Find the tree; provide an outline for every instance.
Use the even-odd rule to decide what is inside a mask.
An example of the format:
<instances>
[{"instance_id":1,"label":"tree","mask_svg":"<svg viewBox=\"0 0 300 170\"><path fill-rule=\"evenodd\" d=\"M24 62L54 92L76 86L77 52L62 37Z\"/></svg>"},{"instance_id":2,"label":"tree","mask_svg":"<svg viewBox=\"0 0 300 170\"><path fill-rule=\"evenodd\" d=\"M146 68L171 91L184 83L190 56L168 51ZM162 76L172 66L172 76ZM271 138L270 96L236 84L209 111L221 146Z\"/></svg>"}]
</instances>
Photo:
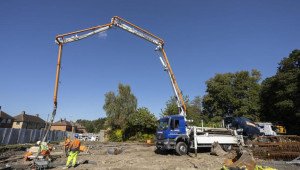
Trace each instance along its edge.
<instances>
[{"instance_id":1,"label":"tree","mask_svg":"<svg viewBox=\"0 0 300 170\"><path fill-rule=\"evenodd\" d=\"M154 114L150 113L150 111L145 107L140 107L142 108L138 108L133 114L132 113L128 119L128 127L126 130L128 134L131 134L128 136L133 136L137 134L139 132L143 134L143 133L150 134L154 134L155 130L156 130L157 124L156 122L157 120Z\"/></svg>"},{"instance_id":2,"label":"tree","mask_svg":"<svg viewBox=\"0 0 300 170\"><path fill-rule=\"evenodd\" d=\"M166 108L162 111L161 116L176 115L180 114L179 113L179 109L178 107L176 98L173 96L171 96L169 100L166 103ZM183 98L183 100L188 111L190 100L189 102L189 97L187 96L182 96ZM182 92L181 93L182 95Z\"/></svg>"},{"instance_id":3,"label":"tree","mask_svg":"<svg viewBox=\"0 0 300 170\"><path fill-rule=\"evenodd\" d=\"M107 119L105 118L100 118L96 120L93 120L92 122L94 125L94 133L99 133L101 129L102 130L105 130L106 128L106 123L105 123Z\"/></svg>"},{"instance_id":4,"label":"tree","mask_svg":"<svg viewBox=\"0 0 300 170\"><path fill-rule=\"evenodd\" d=\"M288 133L293 134L300 134L300 50L294 50L288 57L284 57L279 64L276 75L265 79L262 83L262 91L260 96L261 102L262 119L268 121L281 121L286 128Z\"/></svg>"},{"instance_id":5,"label":"tree","mask_svg":"<svg viewBox=\"0 0 300 170\"><path fill-rule=\"evenodd\" d=\"M202 101L200 96L195 96L193 100L189 103L189 107L187 111L187 118L194 121L190 124L193 125L200 126L201 124L201 120L205 121L203 122L208 122L208 117L202 113Z\"/></svg>"},{"instance_id":6,"label":"tree","mask_svg":"<svg viewBox=\"0 0 300 170\"><path fill-rule=\"evenodd\" d=\"M150 133L154 134L156 127L156 119L154 115L150 113L148 109L144 107L137 109L137 99L131 92L130 86L126 85L119 84L118 94L117 95L113 92L109 92L105 94L105 103L103 108L106 112L108 126L111 127L110 137L114 140L114 139L119 140L120 133L124 140L128 140L131 136L136 136L137 132L141 134L141 136L145 133L149 134Z\"/></svg>"},{"instance_id":7,"label":"tree","mask_svg":"<svg viewBox=\"0 0 300 170\"><path fill-rule=\"evenodd\" d=\"M207 86L206 92L209 93L203 97L203 103L204 113L208 115L214 121L219 121L225 116L243 116L255 121L259 120L259 112L260 108L259 101L259 95L261 88L259 81L261 79L261 75L259 71L253 69L251 74L247 71L241 71L234 73L217 74L212 78L206 82Z\"/></svg>"},{"instance_id":8,"label":"tree","mask_svg":"<svg viewBox=\"0 0 300 170\"><path fill-rule=\"evenodd\" d=\"M92 120L89 120L79 119L75 122L85 127L86 131L89 133L99 133L100 131L101 130L106 129L105 123L106 119L107 118L99 118L95 120L90 121Z\"/></svg>"},{"instance_id":9,"label":"tree","mask_svg":"<svg viewBox=\"0 0 300 170\"><path fill-rule=\"evenodd\" d=\"M133 113L134 113L137 107L137 98L131 93L131 89L129 85L123 85L120 83L118 87L118 92L117 96L114 92L109 92L105 94L105 103L103 107L103 108L106 112L108 124L113 130L116 129L122 129L123 132L126 128L127 118Z\"/></svg>"},{"instance_id":10,"label":"tree","mask_svg":"<svg viewBox=\"0 0 300 170\"><path fill-rule=\"evenodd\" d=\"M192 122L191 125L200 125L201 121L201 119L207 120L203 114L202 116L201 107L201 100L200 96L195 96L194 100L190 101L188 96L183 96L183 99L187 109L187 119L193 120L193 124ZM161 116L173 115L177 115L179 114L179 110L177 104L176 98L173 95L166 103L166 107L162 112Z\"/></svg>"},{"instance_id":11,"label":"tree","mask_svg":"<svg viewBox=\"0 0 300 170\"><path fill-rule=\"evenodd\" d=\"M93 133L94 131L94 127L92 123L89 123L85 125L85 128L88 133Z\"/></svg>"}]
</instances>

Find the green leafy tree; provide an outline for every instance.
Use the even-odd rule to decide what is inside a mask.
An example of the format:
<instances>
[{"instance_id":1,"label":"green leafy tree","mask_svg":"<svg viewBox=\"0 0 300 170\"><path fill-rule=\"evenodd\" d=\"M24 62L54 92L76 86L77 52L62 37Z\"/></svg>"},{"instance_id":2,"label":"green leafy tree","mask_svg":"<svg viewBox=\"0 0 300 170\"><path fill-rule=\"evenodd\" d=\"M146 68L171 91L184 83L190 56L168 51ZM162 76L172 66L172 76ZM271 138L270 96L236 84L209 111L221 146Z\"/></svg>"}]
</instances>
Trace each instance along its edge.
<instances>
[{"instance_id":1,"label":"green leafy tree","mask_svg":"<svg viewBox=\"0 0 300 170\"><path fill-rule=\"evenodd\" d=\"M166 108L162 111L161 116L176 115L180 114L179 113L179 109L178 107L176 98L173 96L171 96L169 100L166 103ZM189 98L189 96L183 96L183 100L186 106L186 107L188 111L190 101Z\"/></svg>"},{"instance_id":2,"label":"green leafy tree","mask_svg":"<svg viewBox=\"0 0 300 170\"><path fill-rule=\"evenodd\" d=\"M128 119L128 124L127 133L132 134L129 136L133 136L139 132L143 134L143 133L150 134L148 133L153 133L154 135L157 125L156 120L157 122L157 120L154 114L150 113L150 111L145 107L140 107L142 108L138 108L133 114L132 113Z\"/></svg>"},{"instance_id":3,"label":"green leafy tree","mask_svg":"<svg viewBox=\"0 0 300 170\"><path fill-rule=\"evenodd\" d=\"M89 133L99 133L101 129L102 130L106 129L106 125L105 124L106 118L100 118L96 120L89 120L79 119L75 122L85 127L86 131Z\"/></svg>"},{"instance_id":4,"label":"green leafy tree","mask_svg":"<svg viewBox=\"0 0 300 170\"><path fill-rule=\"evenodd\" d=\"M113 141L119 140L119 135L122 134L123 140L126 140L133 136L136 136L137 133L139 133L141 137L145 136L144 134L154 133L156 128L156 119L154 115L150 113L148 109L144 107L137 109L137 99L131 92L130 86L126 85L119 84L118 95L113 92L108 92L105 96L105 103L103 108L106 112L107 118L107 125L112 128L110 134L112 142ZM116 133L120 131L121 133Z\"/></svg>"},{"instance_id":5,"label":"green leafy tree","mask_svg":"<svg viewBox=\"0 0 300 170\"><path fill-rule=\"evenodd\" d=\"M85 127L86 131L89 133L93 133L94 129L94 127L90 120L78 119L80 120L78 120L75 122Z\"/></svg>"},{"instance_id":6,"label":"green leafy tree","mask_svg":"<svg viewBox=\"0 0 300 170\"><path fill-rule=\"evenodd\" d=\"M193 125L200 126L201 124L201 120L205 121L204 122L204 123L209 121L208 117L202 113L202 100L200 96L195 96L193 100L189 103L189 108L187 110L187 119L193 120L194 121L190 124Z\"/></svg>"},{"instance_id":7,"label":"green leafy tree","mask_svg":"<svg viewBox=\"0 0 300 170\"><path fill-rule=\"evenodd\" d=\"M104 118L100 118L96 120L92 120L94 121L92 122L94 125L94 133L99 133L101 129L102 130L105 130L106 128L106 120L108 119Z\"/></svg>"},{"instance_id":8,"label":"green leafy tree","mask_svg":"<svg viewBox=\"0 0 300 170\"><path fill-rule=\"evenodd\" d=\"M204 121L207 121L207 117L206 116L202 114L201 109L202 105L200 96L195 96L194 100L190 101L188 96L183 96L183 99L187 109L187 119L189 119L193 120L193 124L192 122L191 125L200 125L201 121L201 119L204 119ZM177 115L179 114L179 110L177 105L177 101L175 97L173 95L166 103L166 107L162 112L161 116L173 115Z\"/></svg>"},{"instance_id":9,"label":"green leafy tree","mask_svg":"<svg viewBox=\"0 0 300 170\"><path fill-rule=\"evenodd\" d=\"M114 92L109 92L105 94L105 103L103 107L103 108L106 112L108 124L112 129L112 130L117 129L121 129L123 132L128 127L126 126L127 122L127 118L131 116L130 115L134 113L137 107L137 98L131 93L131 89L129 85L123 85L120 83L118 87L118 92L117 96Z\"/></svg>"},{"instance_id":10,"label":"green leafy tree","mask_svg":"<svg viewBox=\"0 0 300 170\"><path fill-rule=\"evenodd\" d=\"M261 89L261 85L259 83L261 76L260 72L256 70L252 70L251 74L247 71L241 71L234 73L217 74L212 78L206 82L207 86L206 92L209 93L203 97L203 103L204 113L210 117L212 121L220 121L223 117L228 115L237 116L243 116L255 121L259 121L259 112L260 108L259 99L259 94Z\"/></svg>"},{"instance_id":11,"label":"green leafy tree","mask_svg":"<svg viewBox=\"0 0 300 170\"><path fill-rule=\"evenodd\" d=\"M262 119L266 121L280 121L287 128L287 132L291 134L300 134L300 50L295 50L287 57L283 58L279 64L276 75L265 79L262 83L262 91L260 97L261 101Z\"/></svg>"},{"instance_id":12,"label":"green leafy tree","mask_svg":"<svg viewBox=\"0 0 300 170\"><path fill-rule=\"evenodd\" d=\"M92 123L87 123L85 127L86 131L89 133L93 133L94 131L94 127Z\"/></svg>"}]
</instances>

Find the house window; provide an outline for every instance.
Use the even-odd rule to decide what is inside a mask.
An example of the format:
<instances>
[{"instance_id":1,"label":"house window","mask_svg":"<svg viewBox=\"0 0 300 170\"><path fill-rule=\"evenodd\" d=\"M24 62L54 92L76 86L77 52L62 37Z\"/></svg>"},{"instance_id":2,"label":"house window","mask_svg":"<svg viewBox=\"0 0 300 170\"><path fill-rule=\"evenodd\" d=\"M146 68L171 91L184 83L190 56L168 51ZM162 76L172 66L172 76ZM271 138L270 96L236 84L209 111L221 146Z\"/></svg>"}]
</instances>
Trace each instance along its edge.
<instances>
[{"instance_id":1,"label":"house window","mask_svg":"<svg viewBox=\"0 0 300 170\"><path fill-rule=\"evenodd\" d=\"M4 119L0 122L4 124L5 122L6 124L6 119Z\"/></svg>"},{"instance_id":2,"label":"house window","mask_svg":"<svg viewBox=\"0 0 300 170\"><path fill-rule=\"evenodd\" d=\"M11 123L11 119L7 119L7 123L10 124Z\"/></svg>"}]
</instances>

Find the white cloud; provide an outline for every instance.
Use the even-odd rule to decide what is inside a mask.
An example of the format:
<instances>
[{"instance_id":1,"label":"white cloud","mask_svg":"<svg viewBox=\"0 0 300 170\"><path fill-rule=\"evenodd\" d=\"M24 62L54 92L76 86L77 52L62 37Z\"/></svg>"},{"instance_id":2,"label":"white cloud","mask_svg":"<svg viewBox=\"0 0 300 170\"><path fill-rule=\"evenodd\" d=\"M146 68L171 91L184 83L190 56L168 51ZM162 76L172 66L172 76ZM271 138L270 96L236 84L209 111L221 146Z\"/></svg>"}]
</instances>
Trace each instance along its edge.
<instances>
[{"instance_id":1,"label":"white cloud","mask_svg":"<svg viewBox=\"0 0 300 170\"><path fill-rule=\"evenodd\" d=\"M98 33L98 37L101 39L106 39L107 35L108 37L107 31L103 31L103 32Z\"/></svg>"}]
</instances>

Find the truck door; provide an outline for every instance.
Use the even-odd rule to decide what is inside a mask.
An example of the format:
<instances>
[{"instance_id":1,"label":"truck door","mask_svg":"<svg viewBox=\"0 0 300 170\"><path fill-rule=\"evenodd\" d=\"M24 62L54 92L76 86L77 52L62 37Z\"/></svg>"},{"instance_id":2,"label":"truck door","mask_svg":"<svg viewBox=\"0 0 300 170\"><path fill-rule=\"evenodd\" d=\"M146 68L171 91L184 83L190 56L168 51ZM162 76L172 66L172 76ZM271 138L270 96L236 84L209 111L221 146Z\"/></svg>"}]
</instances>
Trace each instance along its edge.
<instances>
[{"instance_id":1,"label":"truck door","mask_svg":"<svg viewBox=\"0 0 300 170\"><path fill-rule=\"evenodd\" d=\"M170 137L172 138L176 138L177 136L181 134L185 134L185 129L184 125L185 126L183 121L185 120L177 118L172 118L170 122L171 123L170 128L171 126L170 133Z\"/></svg>"}]
</instances>

